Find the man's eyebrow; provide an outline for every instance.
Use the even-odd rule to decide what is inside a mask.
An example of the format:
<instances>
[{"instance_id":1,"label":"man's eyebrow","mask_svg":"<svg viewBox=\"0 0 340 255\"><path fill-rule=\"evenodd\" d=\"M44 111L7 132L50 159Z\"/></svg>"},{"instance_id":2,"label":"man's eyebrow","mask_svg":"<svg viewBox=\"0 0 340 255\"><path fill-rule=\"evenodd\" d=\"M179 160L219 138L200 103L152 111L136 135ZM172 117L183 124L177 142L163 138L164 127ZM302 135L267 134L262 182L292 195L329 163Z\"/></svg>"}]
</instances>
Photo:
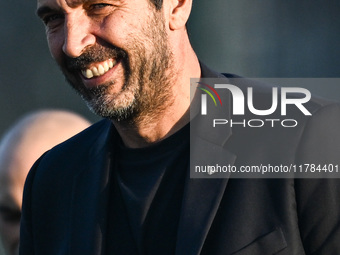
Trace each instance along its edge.
<instances>
[{"instance_id":1,"label":"man's eyebrow","mask_svg":"<svg viewBox=\"0 0 340 255\"><path fill-rule=\"evenodd\" d=\"M36 12L36 15L40 17L42 17L44 14L55 11L51 8L47 6L41 6L43 7L39 7Z\"/></svg>"}]
</instances>

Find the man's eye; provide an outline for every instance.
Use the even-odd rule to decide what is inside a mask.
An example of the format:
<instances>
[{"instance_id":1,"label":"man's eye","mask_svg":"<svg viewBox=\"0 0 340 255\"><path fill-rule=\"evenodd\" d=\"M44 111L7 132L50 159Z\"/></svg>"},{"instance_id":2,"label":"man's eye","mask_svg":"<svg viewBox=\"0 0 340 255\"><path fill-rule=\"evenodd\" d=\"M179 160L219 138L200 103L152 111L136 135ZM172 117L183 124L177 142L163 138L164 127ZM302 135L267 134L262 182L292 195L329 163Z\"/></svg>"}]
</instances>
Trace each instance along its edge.
<instances>
[{"instance_id":1,"label":"man's eye","mask_svg":"<svg viewBox=\"0 0 340 255\"><path fill-rule=\"evenodd\" d=\"M103 3L100 3L96 4L92 4L89 9L89 10L94 12L103 10L104 9L107 7L108 7L112 6L109 4Z\"/></svg>"},{"instance_id":2,"label":"man's eye","mask_svg":"<svg viewBox=\"0 0 340 255\"><path fill-rule=\"evenodd\" d=\"M91 5L92 9L100 9L111 5L109 4L101 3L99 4L93 4L92 7Z\"/></svg>"},{"instance_id":3,"label":"man's eye","mask_svg":"<svg viewBox=\"0 0 340 255\"><path fill-rule=\"evenodd\" d=\"M49 15L45 15L47 16L43 17L43 21L45 24L46 25L47 25L52 22L59 20L63 18L63 15L61 14L51 14Z\"/></svg>"}]
</instances>

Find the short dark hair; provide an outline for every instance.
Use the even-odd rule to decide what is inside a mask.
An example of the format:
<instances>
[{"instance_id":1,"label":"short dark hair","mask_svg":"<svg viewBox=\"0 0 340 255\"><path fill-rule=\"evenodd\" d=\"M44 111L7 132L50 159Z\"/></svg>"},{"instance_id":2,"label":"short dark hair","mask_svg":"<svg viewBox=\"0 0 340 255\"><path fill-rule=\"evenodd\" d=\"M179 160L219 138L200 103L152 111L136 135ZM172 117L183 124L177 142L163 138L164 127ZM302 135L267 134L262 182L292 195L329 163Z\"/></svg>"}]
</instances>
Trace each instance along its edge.
<instances>
[{"instance_id":1,"label":"short dark hair","mask_svg":"<svg viewBox=\"0 0 340 255\"><path fill-rule=\"evenodd\" d=\"M163 0L150 0L150 2L154 4L157 10L160 10L162 8Z\"/></svg>"}]
</instances>

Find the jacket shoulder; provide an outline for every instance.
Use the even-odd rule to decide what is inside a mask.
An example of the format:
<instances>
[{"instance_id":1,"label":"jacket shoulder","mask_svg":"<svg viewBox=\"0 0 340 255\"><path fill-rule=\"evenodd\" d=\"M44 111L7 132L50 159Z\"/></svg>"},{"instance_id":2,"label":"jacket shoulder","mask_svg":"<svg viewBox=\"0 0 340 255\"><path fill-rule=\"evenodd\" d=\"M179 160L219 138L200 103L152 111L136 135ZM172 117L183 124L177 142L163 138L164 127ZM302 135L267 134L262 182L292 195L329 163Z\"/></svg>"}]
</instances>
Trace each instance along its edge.
<instances>
[{"instance_id":1,"label":"jacket shoulder","mask_svg":"<svg viewBox=\"0 0 340 255\"><path fill-rule=\"evenodd\" d=\"M109 120L102 120L92 125L78 134L63 142L44 153L31 169L37 168L35 170L39 176L44 174L51 176L55 170L59 172L55 174L61 175L64 172L71 172L76 173L78 168L74 168L75 164L79 166L86 164L86 161L107 147L112 125Z\"/></svg>"}]
</instances>

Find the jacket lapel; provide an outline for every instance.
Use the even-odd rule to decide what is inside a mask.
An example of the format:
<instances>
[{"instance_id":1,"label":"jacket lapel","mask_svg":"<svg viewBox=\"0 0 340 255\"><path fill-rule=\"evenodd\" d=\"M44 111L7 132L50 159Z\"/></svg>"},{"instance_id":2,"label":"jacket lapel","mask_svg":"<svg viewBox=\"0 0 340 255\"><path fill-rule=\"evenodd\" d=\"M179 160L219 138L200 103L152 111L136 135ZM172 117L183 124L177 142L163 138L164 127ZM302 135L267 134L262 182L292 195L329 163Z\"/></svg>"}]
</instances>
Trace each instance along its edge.
<instances>
[{"instance_id":1,"label":"jacket lapel","mask_svg":"<svg viewBox=\"0 0 340 255\"><path fill-rule=\"evenodd\" d=\"M183 197L182 208L178 230L178 235L176 249L176 255L195 255L199 254L201 250L217 211L228 182L228 177L224 178L187 178L186 184ZM222 158L226 164L233 165L236 158L236 156L226 151L225 151L219 155L210 155L218 158L221 163ZM200 144L205 150L214 149L215 145L204 143Z\"/></svg>"},{"instance_id":2,"label":"jacket lapel","mask_svg":"<svg viewBox=\"0 0 340 255\"><path fill-rule=\"evenodd\" d=\"M230 118L229 105L231 95L227 92L220 95L224 104L223 108L210 107L208 116L200 116L195 109L191 112L192 118L190 125L190 177L187 178L184 191L181 214L179 223L178 234L176 249L176 255L196 255L200 253L223 196L226 187L229 179L229 174L222 174L224 175L201 173L197 176L194 172L196 166L219 165L224 166L233 165L237 157L231 152L225 149L224 146L232 134L230 126L224 125L212 130L212 119L217 118L226 117L226 119ZM225 77L212 71L201 65L202 71L202 77L220 78L224 78L228 81Z\"/></svg>"},{"instance_id":3,"label":"jacket lapel","mask_svg":"<svg viewBox=\"0 0 340 255\"><path fill-rule=\"evenodd\" d=\"M111 124L108 120L108 123L100 130L100 134L96 138L86 159L80 163L83 169L79 174L74 177L72 197L72 201L70 225L70 246L69 254L79 254L86 255L103 254L102 250L105 245L106 222L108 206L109 186L108 187L111 161L110 135L112 131Z\"/></svg>"}]
</instances>

